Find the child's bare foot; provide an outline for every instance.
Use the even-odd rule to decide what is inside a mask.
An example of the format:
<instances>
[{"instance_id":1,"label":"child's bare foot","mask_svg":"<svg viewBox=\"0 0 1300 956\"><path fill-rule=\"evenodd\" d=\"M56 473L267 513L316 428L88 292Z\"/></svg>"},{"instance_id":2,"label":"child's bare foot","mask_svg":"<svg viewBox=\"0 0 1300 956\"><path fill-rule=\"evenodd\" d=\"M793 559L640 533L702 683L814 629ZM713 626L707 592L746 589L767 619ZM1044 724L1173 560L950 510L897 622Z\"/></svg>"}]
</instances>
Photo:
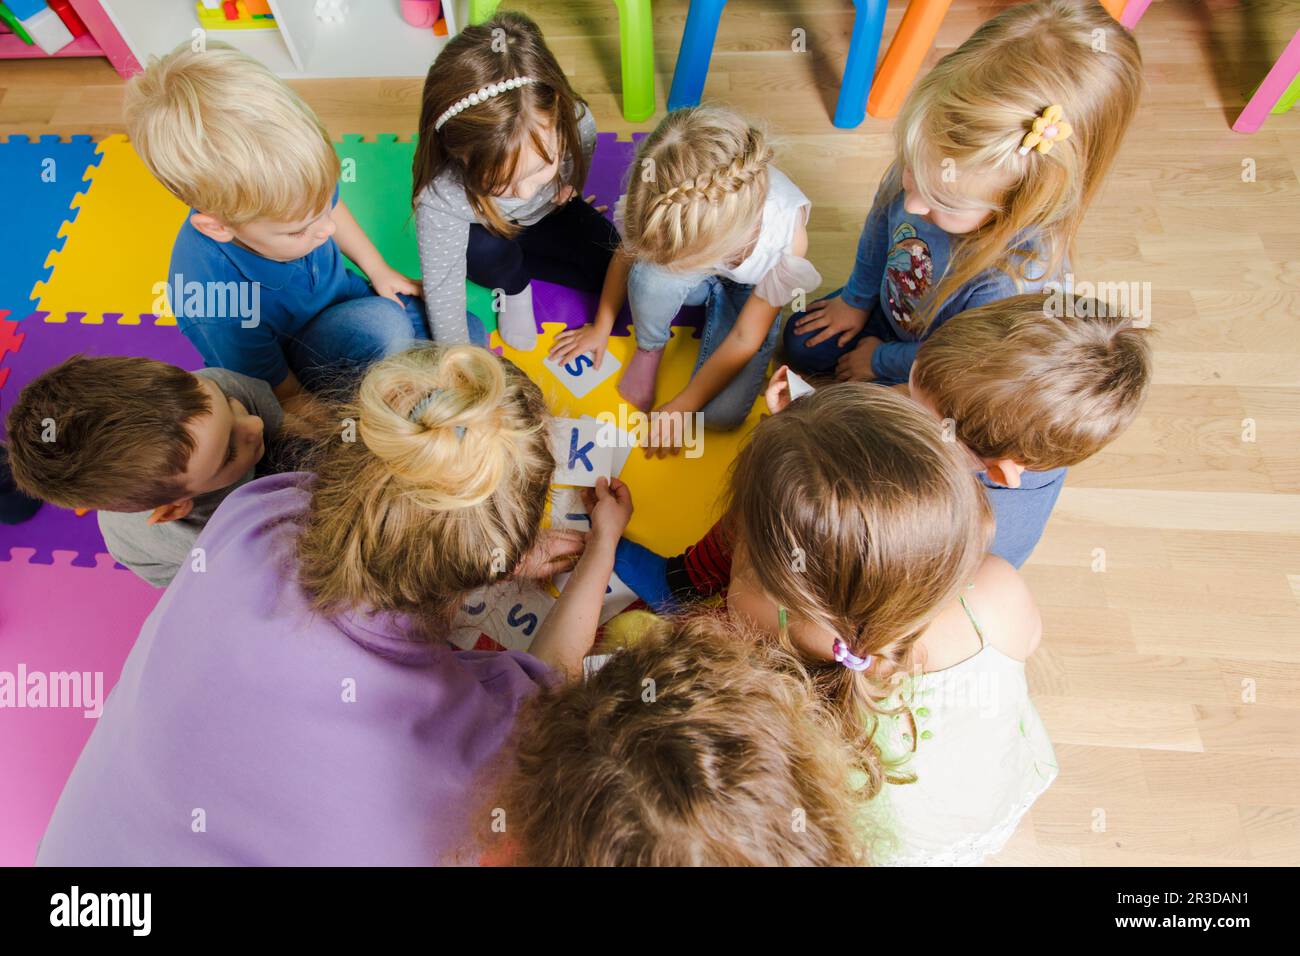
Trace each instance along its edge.
<instances>
[{"instance_id":1,"label":"child's bare foot","mask_svg":"<svg viewBox=\"0 0 1300 956\"><path fill-rule=\"evenodd\" d=\"M659 364L662 357L662 350L647 350L638 347L626 367L617 387L619 394L635 407L643 412L649 412L653 406L655 386Z\"/></svg>"}]
</instances>

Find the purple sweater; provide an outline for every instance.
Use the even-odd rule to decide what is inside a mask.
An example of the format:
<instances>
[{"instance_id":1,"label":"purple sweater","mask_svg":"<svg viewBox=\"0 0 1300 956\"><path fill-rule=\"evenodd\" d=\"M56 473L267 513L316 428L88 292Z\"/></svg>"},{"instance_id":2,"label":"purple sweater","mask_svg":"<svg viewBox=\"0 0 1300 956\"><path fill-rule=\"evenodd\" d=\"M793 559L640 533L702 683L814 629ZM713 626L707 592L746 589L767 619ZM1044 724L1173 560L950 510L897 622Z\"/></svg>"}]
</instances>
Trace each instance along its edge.
<instances>
[{"instance_id":1,"label":"purple sweater","mask_svg":"<svg viewBox=\"0 0 1300 956\"><path fill-rule=\"evenodd\" d=\"M464 652L405 640L401 621L390 616L328 620L313 613L295 578L297 523L308 501L307 475L288 473L249 483L225 499L196 544L206 552L206 571L199 573L185 563L145 625L62 794L36 858L39 865L428 865L462 843L467 811L478 810L484 795L470 788L476 773L501 747L521 701L552 676L542 663L525 653Z\"/></svg>"}]
</instances>

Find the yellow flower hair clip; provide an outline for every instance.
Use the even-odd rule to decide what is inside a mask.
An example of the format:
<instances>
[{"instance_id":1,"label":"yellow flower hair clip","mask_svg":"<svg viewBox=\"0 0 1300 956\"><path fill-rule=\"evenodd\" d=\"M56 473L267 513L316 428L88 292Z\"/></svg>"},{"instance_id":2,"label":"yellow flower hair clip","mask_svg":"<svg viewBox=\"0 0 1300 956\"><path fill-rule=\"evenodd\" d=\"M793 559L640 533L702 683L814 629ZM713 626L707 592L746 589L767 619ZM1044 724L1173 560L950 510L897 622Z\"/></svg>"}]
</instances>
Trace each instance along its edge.
<instances>
[{"instance_id":1,"label":"yellow flower hair clip","mask_svg":"<svg viewBox=\"0 0 1300 956\"><path fill-rule=\"evenodd\" d=\"M1031 130L1025 135L1018 151L1019 155L1026 155L1033 149L1045 154L1051 151L1054 144L1068 138L1072 132L1070 124L1062 120L1063 112L1061 106L1055 104L1046 108L1033 122Z\"/></svg>"}]
</instances>

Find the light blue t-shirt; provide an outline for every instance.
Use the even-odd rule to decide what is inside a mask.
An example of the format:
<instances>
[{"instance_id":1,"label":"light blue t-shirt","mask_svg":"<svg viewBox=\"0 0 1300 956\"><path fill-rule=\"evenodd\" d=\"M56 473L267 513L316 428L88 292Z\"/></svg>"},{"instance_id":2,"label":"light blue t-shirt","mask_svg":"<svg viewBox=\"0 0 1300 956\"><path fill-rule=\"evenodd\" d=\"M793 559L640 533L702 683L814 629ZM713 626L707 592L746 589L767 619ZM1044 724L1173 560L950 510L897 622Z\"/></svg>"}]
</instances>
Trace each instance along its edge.
<instances>
[{"instance_id":1,"label":"light blue t-shirt","mask_svg":"<svg viewBox=\"0 0 1300 956\"><path fill-rule=\"evenodd\" d=\"M218 242L197 231L187 217L175 241L167 280L169 301L179 327L210 367L226 368L279 386L290 370L284 351L284 342L295 339L320 312L341 302L373 294L367 281L348 269L333 237L305 256L288 262L273 261L232 242Z\"/></svg>"},{"instance_id":2,"label":"light blue t-shirt","mask_svg":"<svg viewBox=\"0 0 1300 956\"><path fill-rule=\"evenodd\" d=\"M1063 486L1067 469L1063 467L1042 472L1024 471L1019 488L1009 488L990 479L987 472L982 471L977 474L984 487L996 521L996 533L990 552L1018 568L1027 560L1043 534L1046 524Z\"/></svg>"},{"instance_id":3,"label":"light blue t-shirt","mask_svg":"<svg viewBox=\"0 0 1300 956\"><path fill-rule=\"evenodd\" d=\"M879 345L873 354L872 370L876 379L885 384L906 382L922 339L953 315L1023 292L1037 291L1047 277L1042 275L1018 288L1014 278L999 270L989 270L957 290L942 304L923 333L913 328L913 319L925 297L937 287L949 265L954 238L927 220L905 212L903 193L887 204L873 206L861 234L854 268L841 293L846 304L869 311L879 309L895 336ZM1030 240L1021 247L1027 254L1036 254L1038 245Z\"/></svg>"}]
</instances>

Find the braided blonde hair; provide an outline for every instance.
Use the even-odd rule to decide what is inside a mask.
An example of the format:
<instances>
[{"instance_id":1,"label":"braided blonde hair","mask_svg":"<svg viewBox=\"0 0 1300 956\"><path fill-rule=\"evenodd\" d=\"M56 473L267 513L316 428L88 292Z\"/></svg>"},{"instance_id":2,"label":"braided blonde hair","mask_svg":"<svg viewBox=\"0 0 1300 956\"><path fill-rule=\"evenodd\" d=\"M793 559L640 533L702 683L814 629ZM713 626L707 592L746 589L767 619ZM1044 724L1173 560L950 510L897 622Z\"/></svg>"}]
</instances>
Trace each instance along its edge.
<instances>
[{"instance_id":1,"label":"braided blonde hair","mask_svg":"<svg viewBox=\"0 0 1300 956\"><path fill-rule=\"evenodd\" d=\"M773 152L763 132L732 110L713 105L672 111L642 143L630 174L624 210L624 248L632 256L681 271L707 269L739 258L756 237L761 223Z\"/></svg>"}]
</instances>

